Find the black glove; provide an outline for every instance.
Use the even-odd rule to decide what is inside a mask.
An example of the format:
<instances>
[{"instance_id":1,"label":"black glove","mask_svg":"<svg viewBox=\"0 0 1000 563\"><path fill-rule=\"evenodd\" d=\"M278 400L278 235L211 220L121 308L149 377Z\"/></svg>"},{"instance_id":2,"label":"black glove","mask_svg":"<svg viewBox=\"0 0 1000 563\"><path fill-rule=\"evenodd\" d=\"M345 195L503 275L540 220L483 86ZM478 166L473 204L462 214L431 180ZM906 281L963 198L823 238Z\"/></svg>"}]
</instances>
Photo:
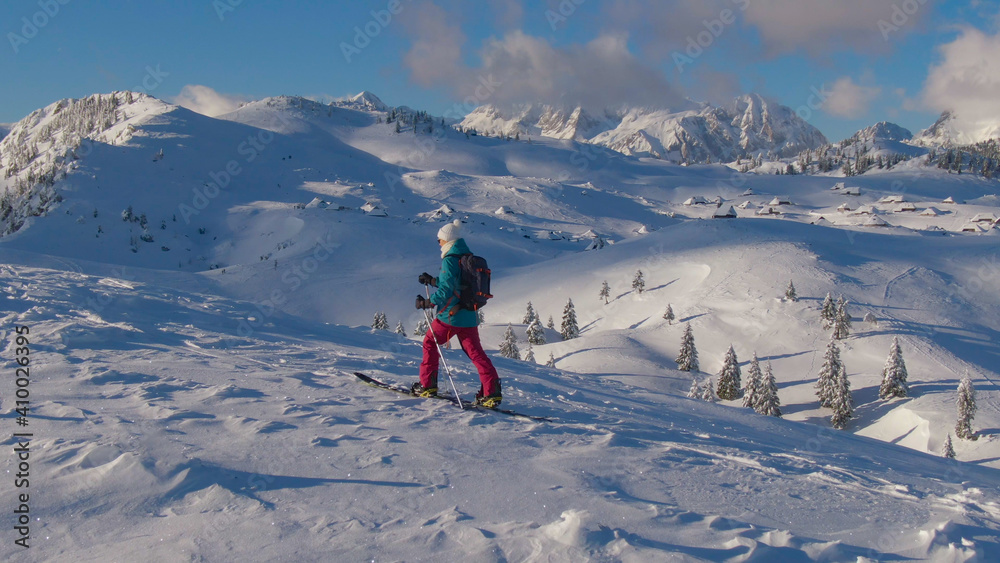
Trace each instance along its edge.
<instances>
[{"instance_id":1,"label":"black glove","mask_svg":"<svg viewBox=\"0 0 1000 563\"><path fill-rule=\"evenodd\" d=\"M419 283L422 285L429 285L437 287L437 279L433 277L428 273L424 272L418 278Z\"/></svg>"},{"instance_id":2,"label":"black glove","mask_svg":"<svg viewBox=\"0 0 1000 563\"><path fill-rule=\"evenodd\" d=\"M428 309L436 307L433 302L423 296L419 295L416 298L415 304L417 309Z\"/></svg>"}]
</instances>

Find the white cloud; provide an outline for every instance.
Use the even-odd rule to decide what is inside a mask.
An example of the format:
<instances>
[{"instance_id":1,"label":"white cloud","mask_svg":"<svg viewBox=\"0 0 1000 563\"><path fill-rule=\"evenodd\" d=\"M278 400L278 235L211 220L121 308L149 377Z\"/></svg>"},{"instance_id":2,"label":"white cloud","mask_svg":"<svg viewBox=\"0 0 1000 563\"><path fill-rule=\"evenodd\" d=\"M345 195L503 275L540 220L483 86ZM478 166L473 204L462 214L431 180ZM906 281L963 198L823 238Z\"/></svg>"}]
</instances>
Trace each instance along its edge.
<instances>
[{"instance_id":1,"label":"white cloud","mask_svg":"<svg viewBox=\"0 0 1000 563\"><path fill-rule=\"evenodd\" d=\"M535 102L581 105L592 110L601 110L611 105L626 103L662 106L678 105L684 99L667 81L663 72L643 63L630 52L624 35L604 34L587 43L555 47L547 39L528 35L519 30L485 41L480 50L478 63L469 64L464 54L465 35L445 10L432 2L424 2L409 11L404 26L413 43L402 59L413 83L426 87L440 87L450 91L460 100L470 99L479 104L503 104Z\"/></svg>"},{"instance_id":2,"label":"white cloud","mask_svg":"<svg viewBox=\"0 0 1000 563\"><path fill-rule=\"evenodd\" d=\"M210 117L222 115L236 110L250 99L243 96L220 93L207 86L190 84L183 87L180 93L170 101L175 104Z\"/></svg>"},{"instance_id":3,"label":"white cloud","mask_svg":"<svg viewBox=\"0 0 1000 563\"><path fill-rule=\"evenodd\" d=\"M956 128L974 138L980 138L997 135L1000 120L1000 35L989 35L973 28L966 28L955 40L938 48L943 60L931 67L921 97L922 101L927 108L936 111L951 111L954 115Z\"/></svg>"},{"instance_id":4,"label":"white cloud","mask_svg":"<svg viewBox=\"0 0 1000 563\"><path fill-rule=\"evenodd\" d=\"M868 112L871 102L878 98L881 93L881 88L858 85L851 77L841 77L828 89L829 95L822 107L825 112L831 115L852 119L863 117Z\"/></svg>"}]
</instances>

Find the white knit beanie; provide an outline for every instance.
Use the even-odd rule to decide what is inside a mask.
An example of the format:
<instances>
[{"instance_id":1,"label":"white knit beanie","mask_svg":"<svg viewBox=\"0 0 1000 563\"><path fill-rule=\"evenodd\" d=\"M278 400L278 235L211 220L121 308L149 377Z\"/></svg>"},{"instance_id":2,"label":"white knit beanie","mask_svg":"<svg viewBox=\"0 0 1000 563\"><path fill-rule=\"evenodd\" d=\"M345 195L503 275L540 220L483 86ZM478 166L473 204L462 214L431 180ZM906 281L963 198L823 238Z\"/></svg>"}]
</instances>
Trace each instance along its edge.
<instances>
[{"instance_id":1,"label":"white knit beanie","mask_svg":"<svg viewBox=\"0 0 1000 563\"><path fill-rule=\"evenodd\" d=\"M456 220L443 226L437 233L437 238L446 242L454 241L461 238L460 231L461 221L457 219Z\"/></svg>"}]
</instances>

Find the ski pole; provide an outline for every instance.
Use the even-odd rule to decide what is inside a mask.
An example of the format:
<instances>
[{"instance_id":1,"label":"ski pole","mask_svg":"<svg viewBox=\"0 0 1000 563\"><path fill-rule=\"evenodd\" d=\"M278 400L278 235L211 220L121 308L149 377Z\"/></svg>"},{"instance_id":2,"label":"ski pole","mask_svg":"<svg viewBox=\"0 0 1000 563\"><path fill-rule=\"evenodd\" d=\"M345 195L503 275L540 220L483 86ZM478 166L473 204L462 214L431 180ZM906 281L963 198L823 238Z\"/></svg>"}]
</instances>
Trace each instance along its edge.
<instances>
[{"instance_id":1,"label":"ski pole","mask_svg":"<svg viewBox=\"0 0 1000 563\"><path fill-rule=\"evenodd\" d=\"M427 309L423 309L425 317L428 321L428 331L438 350L440 359L445 368L448 378L450 382L457 401L461 409L464 410L464 406L452 377L450 369L444 357L443 351L434 334L431 326L433 321L431 319ZM429 289L427 285L425 285L425 293L427 296L428 301L429 299Z\"/></svg>"}]
</instances>

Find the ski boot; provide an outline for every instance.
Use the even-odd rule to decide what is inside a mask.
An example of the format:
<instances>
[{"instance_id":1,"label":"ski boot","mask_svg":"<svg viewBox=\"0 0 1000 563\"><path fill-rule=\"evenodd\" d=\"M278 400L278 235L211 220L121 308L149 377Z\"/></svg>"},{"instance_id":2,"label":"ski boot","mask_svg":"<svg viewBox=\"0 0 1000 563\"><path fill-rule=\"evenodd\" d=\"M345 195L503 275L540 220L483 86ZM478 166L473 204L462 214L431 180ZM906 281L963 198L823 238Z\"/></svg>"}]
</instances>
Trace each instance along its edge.
<instances>
[{"instance_id":1,"label":"ski boot","mask_svg":"<svg viewBox=\"0 0 1000 563\"><path fill-rule=\"evenodd\" d=\"M493 395L483 397L482 391L476 392L474 404L481 407L493 409L499 406L502 400L502 396L499 392Z\"/></svg>"},{"instance_id":2,"label":"ski boot","mask_svg":"<svg viewBox=\"0 0 1000 563\"><path fill-rule=\"evenodd\" d=\"M439 389L435 386L424 388L421 383L417 382L412 385L410 389L411 394L419 397L428 398L437 396L438 390Z\"/></svg>"}]
</instances>

